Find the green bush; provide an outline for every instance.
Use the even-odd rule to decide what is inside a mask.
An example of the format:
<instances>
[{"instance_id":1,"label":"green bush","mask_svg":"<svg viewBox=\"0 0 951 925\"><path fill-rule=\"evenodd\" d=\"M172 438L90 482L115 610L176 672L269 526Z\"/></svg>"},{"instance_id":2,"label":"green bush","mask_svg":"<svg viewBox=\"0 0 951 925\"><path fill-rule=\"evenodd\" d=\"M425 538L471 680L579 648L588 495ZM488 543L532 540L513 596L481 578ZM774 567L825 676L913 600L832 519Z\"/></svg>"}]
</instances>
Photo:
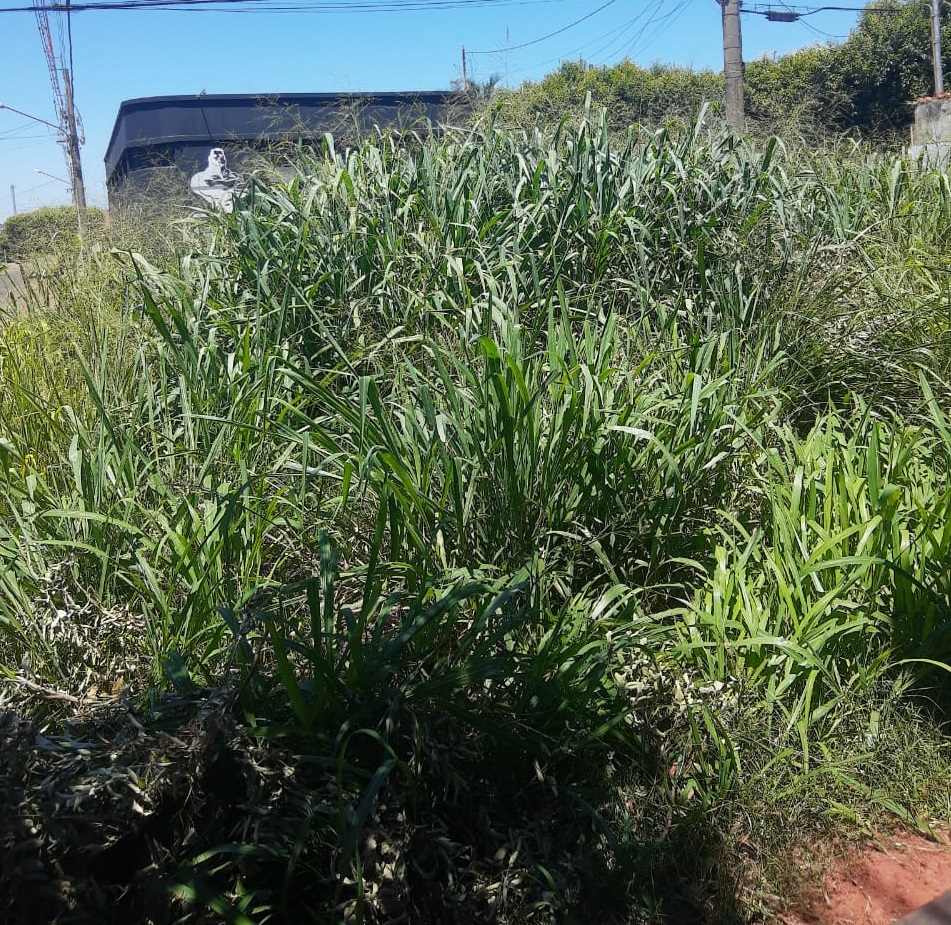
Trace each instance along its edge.
<instances>
[{"instance_id":1,"label":"green bush","mask_svg":"<svg viewBox=\"0 0 951 925\"><path fill-rule=\"evenodd\" d=\"M842 134L880 141L906 140L914 100L933 92L928 0L876 0L864 11L852 33L840 44L818 44L775 58L766 57L745 62L745 92L748 127L753 131L808 138ZM581 62L564 62L559 69L536 83L527 82L518 89L497 94L493 103L505 121L523 125L555 121L581 106L589 95L594 105L608 109L611 127L620 130L631 124L658 125L672 119L688 118L706 103L719 103L723 97L723 81L721 73L657 64L645 68L626 60L609 67L597 67ZM951 69L951 24L943 29L944 71Z\"/></svg>"},{"instance_id":2,"label":"green bush","mask_svg":"<svg viewBox=\"0 0 951 925\"><path fill-rule=\"evenodd\" d=\"M79 697L123 671L135 691L166 673L178 689L233 684L221 703L266 749L287 746L305 803L279 803L290 774L256 778L279 836L229 817L226 834L195 826L162 865L211 906L263 904L255 920L449 921L452 890L463 884L467 911L501 923L590 916L584 886L636 907L646 883L728 888L730 874L705 863L709 839L774 856L787 832L891 810L907 820L947 811L947 752L928 794L918 745L941 733L911 709L910 687L940 689L951 633L948 371L950 363L946 242L951 225L948 178L852 147L827 154L743 139L701 121L652 132L589 117L550 130L452 135L411 146L378 138L340 156L303 156L292 180L255 181L236 212L196 217L191 246L163 265L126 252L101 300L122 322L45 330L11 324L0 348L0 670L29 665L36 680ZM617 100L626 92L601 72L564 70L564 93L576 77ZM731 920L707 898L691 914L670 910L667 921ZM106 254L72 261L104 283ZM52 303L74 319L82 285Z\"/></svg>"},{"instance_id":3,"label":"green bush","mask_svg":"<svg viewBox=\"0 0 951 925\"><path fill-rule=\"evenodd\" d=\"M654 63L649 69L641 68L628 60L612 67L597 67L581 62L564 62L560 68L537 83L526 82L519 90L497 92L492 105L504 123L527 124L549 124L582 107L589 96L593 106L606 109L611 129L622 130L630 124L659 125L672 118L691 119L704 104L722 97L723 77L711 71L697 71Z\"/></svg>"},{"instance_id":4,"label":"green bush","mask_svg":"<svg viewBox=\"0 0 951 925\"><path fill-rule=\"evenodd\" d=\"M7 261L23 261L43 256L79 242L79 224L76 207L69 206L41 207L43 208L9 217L0 228L0 254ZM83 235L97 237L102 235L105 225L105 217L102 210L90 207L83 216Z\"/></svg>"}]
</instances>

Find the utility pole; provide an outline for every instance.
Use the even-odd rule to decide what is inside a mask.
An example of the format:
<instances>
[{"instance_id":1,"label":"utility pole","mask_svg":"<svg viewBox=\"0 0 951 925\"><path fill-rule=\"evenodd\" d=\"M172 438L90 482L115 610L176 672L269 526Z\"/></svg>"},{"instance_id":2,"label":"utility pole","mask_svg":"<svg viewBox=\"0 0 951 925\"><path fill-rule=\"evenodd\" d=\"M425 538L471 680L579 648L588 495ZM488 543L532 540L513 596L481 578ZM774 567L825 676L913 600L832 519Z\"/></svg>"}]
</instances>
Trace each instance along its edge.
<instances>
[{"instance_id":1,"label":"utility pole","mask_svg":"<svg viewBox=\"0 0 951 925\"><path fill-rule=\"evenodd\" d=\"M931 24L935 95L940 96L944 91L944 87L942 63L940 7L940 0L932 0L932 20Z\"/></svg>"},{"instance_id":2,"label":"utility pole","mask_svg":"<svg viewBox=\"0 0 951 925\"><path fill-rule=\"evenodd\" d=\"M744 101L742 45L740 23L740 12L741 0L719 0L722 11L725 99L725 114L728 125L736 132L741 133L745 130L745 112Z\"/></svg>"},{"instance_id":3,"label":"utility pole","mask_svg":"<svg viewBox=\"0 0 951 925\"><path fill-rule=\"evenodd\" d=\"M507 90L509 87L509 56L510 34L509 26L506 27L505 50L505 86Z\"/></svg>"},{"instance_id":4,"label":"utility pole","mask_svg":"<svg viewBox=\"0 0 951 925\"><path fill-rule=\"evenodd\" d=\"M67 107L66 119L68 152L74 204L77 210L81 238L83 218L86 208L86 200L80 151L81 141L77 126L73 73L73 40L72 36L70 0L66 0L66 22L69 57L63 68L65 99Z\"/></svg>"},{"instance_id":5,"label":"utility pole","mask_svg":"<svg viewBox=\"0 0 951 925\"><path fill-rule=\"evenodd\" d=\"M462 86L463 92L467 92L469 88L467 69L467 62L465 46L463 45L461 48L462 76Z\"/></svg>"},{"instance_id":6,"label":"utility pole","mask_svg":"<svg viewBox=\"0 0 951 925\"><path fill-rule=\"evenodd\" d=\"M86 209L86 200L81 161L79 136L77 130L72 77L68 69L63 69L65 97L65 108L67 137L66 142L74 204L80 216Z\"/></svg>"},{"instance_id":7,"label":"utility pole","mask_svg":"<svg viewBox=\"0 0 951 925\"><path fill-rule=\"evenodd\" d=\"M12 183L10 187L10 192L12 203L12 210L14 215L17 215L17 210L15 194L15 187Z\"/></svg>"},{"instance_id":8,"label":"utility pole","mask_svg":"<svg viewBox=\"0 0 951 925\"><path fill-rule=\"evenodd\" d=\"M55 106L60 123L57 127L61 135L60 141L64 146L71 183L74 204L80 217L86 208L85 188L82 174L80 148L82 141L79 132L75 100L72 58L73 44L72 40L70 0L66 0L65 7L68 59L61 63L58 59L54 49L48 15L51 0L34 0L33 7L50 76Z\"/></svg>"}]
</instances>

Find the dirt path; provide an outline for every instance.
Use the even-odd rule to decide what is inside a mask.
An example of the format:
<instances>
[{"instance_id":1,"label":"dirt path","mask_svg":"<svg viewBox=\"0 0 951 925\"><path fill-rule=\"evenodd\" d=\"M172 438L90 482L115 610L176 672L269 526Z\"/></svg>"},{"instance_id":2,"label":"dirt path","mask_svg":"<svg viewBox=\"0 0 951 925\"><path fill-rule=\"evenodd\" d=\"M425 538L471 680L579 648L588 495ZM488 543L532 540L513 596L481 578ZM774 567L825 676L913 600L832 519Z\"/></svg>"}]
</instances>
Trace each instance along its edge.
<instances>
[{"instance_id":1,"label":"dirt path","mask_svg":"<svg viewBox=\"0 0 951 925\"><path fill-rule=\"evenodd\" d=\"M10 294L21 286L22 280L19 265L9 263L7 264L0 264L0 311L6 308L8 304Z\"/></svg>"},{"instance_id":2,"label":"dirt path","mask_svg":"<svg viewBox=\"0 0 951 925\"><path fill-rule=\"evenodd\" d=\"M826 875L821 889L814 894L802 897L795 911L780 918L785 925L891 925L951 890L951 847L945 834L942 841L932 841L915 834L904 834L883 839L881 845L869 845L836 862ZM926 922L941 922L951 925L951 915L943 905L919 912L903 925L922 925Z\"/></svg>"}]
</instances>

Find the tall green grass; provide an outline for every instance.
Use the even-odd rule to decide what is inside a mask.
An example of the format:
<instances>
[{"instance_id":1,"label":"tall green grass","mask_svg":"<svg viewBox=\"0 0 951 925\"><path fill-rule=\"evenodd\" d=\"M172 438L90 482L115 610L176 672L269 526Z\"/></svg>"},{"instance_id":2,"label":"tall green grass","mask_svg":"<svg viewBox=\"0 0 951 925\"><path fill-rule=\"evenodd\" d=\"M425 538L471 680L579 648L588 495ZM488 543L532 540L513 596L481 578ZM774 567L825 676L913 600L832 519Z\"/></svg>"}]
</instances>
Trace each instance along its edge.
<instances>
[{"instance_id":1,"label":"tall green grass","mask_svg":"<svg viewBox=\"0 0 951 925\"><path fill-rule=\"evenodd\" d=\"M825 155L745 142L703 124L614 137L589 113L544 135L497 131L411 143L387 138L305 160L289 183L261 174L235 214L203 216L174 261L115 252L123 299L108 301L71 352L64 336L28 342L19 321L7 324L0 349L0 556L0 663L62 686L86 685L104 666L58 644L54 618L66 600L91 602L138 641L128 669L145 683L237 677L241 717L336 773L337 810L294 845L294 869L317 877L298 900L317 904L332 869L334 906L372 922L379 869L366 867L364 846L386 805L404 807L403 824L458 841L483 811L525 824L541 791L551 809L550 842L505 914L514 922L533 908L564 916L594 872L569 857L578 839L623 879L620 896L638 902L638 872L661 863L643 846L702 831L705 851L737 821L764 812L802 816L807 824L887 810L912 821L929 812L917 788L929 760L880 717L913 716L911 694L941 698L948 651L947 261L940 254L951 216L946 178L855 151ZM894 783L881 785L858 766L894 749L908 758ZM42 316L52 332L70 316L66 296ZM268 915L296 914L287 889ZM462 798L463 780L477 781L479 808Z\"/></svg>"}]
</instances>

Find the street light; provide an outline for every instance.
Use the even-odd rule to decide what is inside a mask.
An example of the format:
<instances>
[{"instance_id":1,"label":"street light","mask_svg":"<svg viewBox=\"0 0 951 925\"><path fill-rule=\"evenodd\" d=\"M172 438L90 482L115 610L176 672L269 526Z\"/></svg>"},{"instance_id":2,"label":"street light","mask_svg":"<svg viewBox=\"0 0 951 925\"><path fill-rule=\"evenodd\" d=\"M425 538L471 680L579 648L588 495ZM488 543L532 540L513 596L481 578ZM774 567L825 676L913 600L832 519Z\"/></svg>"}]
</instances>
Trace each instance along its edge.
<instances>
[{"instance_id":1,"label":"street light","mask_svg":"<svg viewBox=\"0 0 951 925\"><path fill-rule=\"evenodd\" d=\"M79 151L80 141L77 134L75 124L75 112L71 109L61 113L65 120L65 124L56 124L0 102L0 109L6 109L39 123L58 130L57 143L63 144L68 157L70 170L73 182L69 184L77 212L82 213L86 208L85 190L82 177L81 161ZM71 101L71 83L67 88L67 93Z\"/></svg>"},{"instance_id":2,"label":"street light","mask_svg":"<svg viewBox=\"0 0 951 925\"><path fill-rule=\"evenodd\" d=\"M65 136L64 126L58 125L15 108L0 101L0 109L5 109L37 122L48 126L57 130L61 135Z\"/></svg>"},{"instance_id":3,"label":"street light","mask_svg":"<svg viewBox=\"0 0 951 925\"><path fill-rule=\"evenodd\" d=\"M72 185L66 179L56 176L34 167L33 170L35 173L46 176L52 179L63 183L68 186Z\"/></svg>"}]
</instances>

